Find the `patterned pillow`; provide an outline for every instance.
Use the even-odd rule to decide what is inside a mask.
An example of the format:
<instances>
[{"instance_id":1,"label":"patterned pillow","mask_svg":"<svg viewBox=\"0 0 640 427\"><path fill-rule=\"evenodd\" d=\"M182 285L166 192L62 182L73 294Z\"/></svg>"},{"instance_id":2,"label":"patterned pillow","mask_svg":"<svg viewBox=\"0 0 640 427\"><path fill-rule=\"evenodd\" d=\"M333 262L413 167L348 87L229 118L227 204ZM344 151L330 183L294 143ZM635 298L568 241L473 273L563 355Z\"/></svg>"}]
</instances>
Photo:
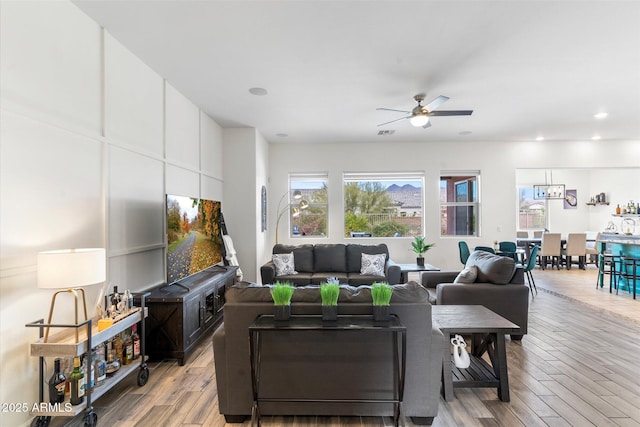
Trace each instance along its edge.
<instances>
[{"instance_id":1,"label":"patterned pillow","mask_svg":"<svg viewBox=\"0 0 640 427\"><path fill-rule=\"evenodd\" d=\"M384 276L384 271L386 254L368 254L362 253L361 262L361 269L360 274L365 275Z\"/></svg>"},{"instance_id":2,"label":"patterned pillow","mask_svg":"<svg viewBox=\"0 0 640 427\"><path fill-rule=\"evenodd\" d=\"M276 269L276 276L290 275L299 274L295 269L293 252L291 253L273 254L272 259Z\"/></svg>"}]
</instances>

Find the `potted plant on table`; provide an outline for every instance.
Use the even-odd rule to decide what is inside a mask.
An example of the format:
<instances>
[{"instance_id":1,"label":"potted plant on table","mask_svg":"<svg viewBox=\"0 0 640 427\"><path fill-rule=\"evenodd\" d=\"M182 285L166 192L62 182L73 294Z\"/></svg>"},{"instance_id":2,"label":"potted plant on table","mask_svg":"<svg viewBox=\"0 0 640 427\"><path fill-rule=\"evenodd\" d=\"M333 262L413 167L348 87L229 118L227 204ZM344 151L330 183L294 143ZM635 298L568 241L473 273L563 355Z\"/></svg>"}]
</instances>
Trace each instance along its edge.
<instances>
[{"instance_id":1,"label":"potted plant on table","mask_svg":"<svg viewBox=\"0 0 640 427\"><path fill-rule=\"evenodd\" d=\"M414 241L410 244L412 245L412 249L417 255L416 263L420 266L424 266L424 255L431 247L435 246L435 243L431 243L429 244L425 243L425 238L422 236L414 236Z\"/></svg>"},{"instance_id":2,"label":"potted plant on table","mask_svg":"<svg viewBox=\"0 0 640 427\"><path fill-rule=\"evenodd\" d=\"M326 282L321 284L320 289L322 304L322 317L323 321L337 321L337 305L340 289L338 278L329 278Z\"/></svg>"},{"instance_id":3,"label":"potted plant on table","mask_svg":"<svg viewBox=\"0 0 640 427\"><path fill-rule=\"evenodd\" d=\"M289 319L290 315L290 302L295 288L289 283L276 281L270 291L274 304L274 320L279 321L285 321Z\"/></svg>"},{"instance_id":4,"label":"potted plant on table","mask_svg":"<svg viewBox=\"0 0 640 427\"><path fill-rule=\"evenodd\" d=\"M390 314L390 302L393 289L387 282L374 282L372 285L371 292L373 303L373 313L374 321L388 321Z\"/></svg>"}]
</instances>

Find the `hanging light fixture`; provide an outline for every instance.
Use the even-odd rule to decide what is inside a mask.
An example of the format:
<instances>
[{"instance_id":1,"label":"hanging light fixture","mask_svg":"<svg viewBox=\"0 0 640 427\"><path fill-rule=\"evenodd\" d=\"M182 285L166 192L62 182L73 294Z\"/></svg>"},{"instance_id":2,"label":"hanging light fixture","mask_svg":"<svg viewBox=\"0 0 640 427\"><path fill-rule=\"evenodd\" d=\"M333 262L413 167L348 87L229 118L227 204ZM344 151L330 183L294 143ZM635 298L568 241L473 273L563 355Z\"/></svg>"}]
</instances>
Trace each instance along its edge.
<instances>
[{"instance_id":1,"label":"hanging light fixture","mask_svg":"<svg viewBox=\"0 0 640 427\"><path fill-rule=\"evenodd\" d=\"M566 195L565 192L565 184L553 184L552 171L545 171L545 185L534 185L534 199L538 200L551 199L564 199Z\"/></svg>"},{"instance_id":2,"label":"hanging light fixture","mask_svg":"<svg viewBox=\"0 0 640 427\"><path fill-rule=\"evenodd\" d=\"M426 114L420 113L422 114L417 114L412 116L410 119L410 123L415 127L421 127L425 125L429 122L429 118Z\"/></svg>"}]
</instances>

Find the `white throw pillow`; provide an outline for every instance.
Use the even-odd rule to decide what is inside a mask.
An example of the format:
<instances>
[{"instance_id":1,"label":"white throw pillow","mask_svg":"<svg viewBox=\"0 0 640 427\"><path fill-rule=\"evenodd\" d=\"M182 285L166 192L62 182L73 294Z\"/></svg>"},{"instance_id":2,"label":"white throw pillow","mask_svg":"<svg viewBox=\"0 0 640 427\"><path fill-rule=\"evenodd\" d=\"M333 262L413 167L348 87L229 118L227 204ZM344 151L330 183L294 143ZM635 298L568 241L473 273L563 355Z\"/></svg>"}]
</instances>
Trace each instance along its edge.
<instances>
[{"instance_id":1,"label":"white throw pillow","mask_svg":"<svg viewBox=\"0 0 640 427\"><path fill-rule=\"evenodd\" d=\"M276 276L290 275L299 274L295 269L294 258L293 253L285 253L281 254L273 254L272 259L276 269Z\"/></svg>"},{"instance_id":2,"label":"white throw pillow","mask_svg":"<svg viewBox=\"0 0 640 427\"><path fill-rule=\"evenodd\" d=\"M361 262L361 269L360 274L365 275L384 276L384 271L386 255L384 254L368 254L362 253Z\"/></svg>"},{"instance_id":3,"label":"white throw pillow","mask_svg":"<svg viewBox=\"0 0 640 427\"><path fill-rule=\"evenodd\" d=\"M454 283L464 283L462 284L474 283L476 279L478 274L478 270L477 266L473 265L466 268L461 271L454 280Z\"/></svg>"}]
</instances>

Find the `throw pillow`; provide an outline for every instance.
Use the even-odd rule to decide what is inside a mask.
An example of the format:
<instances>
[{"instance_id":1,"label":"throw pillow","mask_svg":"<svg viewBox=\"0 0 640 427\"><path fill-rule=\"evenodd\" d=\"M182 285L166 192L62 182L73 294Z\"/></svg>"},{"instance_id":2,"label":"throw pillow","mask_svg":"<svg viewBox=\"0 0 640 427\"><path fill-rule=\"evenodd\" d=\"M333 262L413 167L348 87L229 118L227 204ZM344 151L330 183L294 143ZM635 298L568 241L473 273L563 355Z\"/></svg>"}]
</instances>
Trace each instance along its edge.
<instances>
[{"instance_id":1,"label":"throw pillow","mask_svg":"<svg viewBox=\"0 0 640 427\"><path fill-rule=\"evenodd\" d=\"M386 255L384 254L368 254L362 253L361 264L361 269L360 274L365 275L384 276L385 259Z\"/></svg>"},{"instance_id":2,"label":"throw pillow","mask_svg":"<svg viewBox=\"0 0 640 427\"><path fill-rule=\"evenodd\" d=\"M294 259L293 252L291 253L277 254L273 254L272 259L276 269L276 276L293 275L299 273L295 269Z\"/></svg>"},{"instance_id":3,"label":"throw pillow","mask_svg":"<svg viewBox=\"0 0 640 427\"><path fill-rule=\"evenodd\" d=\"M469 257L465 266L468 267L475 265L478 269L477 281L485 283L502 284L508 284L511 280L516 270L515 262L512 258L496 255L483 251L474 251Z\"/></svg>"},{"instance_id":4,"label":"throw pillow","mask_svg":"<svg viewBox=\"0 0 640 427\"><path fill-rule=\"evenodd\" d=\"M478 274L478 267L474 265L464 269L458 274L453 283L461 283L463 284L474 283L476 279Z\"/></svg>"}]
</instances>

